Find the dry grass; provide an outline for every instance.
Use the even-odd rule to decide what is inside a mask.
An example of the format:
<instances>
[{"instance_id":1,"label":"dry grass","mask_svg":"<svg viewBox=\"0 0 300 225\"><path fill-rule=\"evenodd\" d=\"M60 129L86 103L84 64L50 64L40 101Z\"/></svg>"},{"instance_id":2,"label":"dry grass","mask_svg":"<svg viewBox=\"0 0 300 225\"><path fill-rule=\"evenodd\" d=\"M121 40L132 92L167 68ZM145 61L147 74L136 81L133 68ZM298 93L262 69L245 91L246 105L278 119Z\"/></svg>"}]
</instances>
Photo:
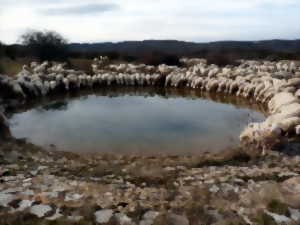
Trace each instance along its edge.
<instances>
[{"instance_id":1,"label":"dry grass","mask_svg":"<svg viewBox=\"0 0 300 225\"><path fill-rule=\"evenodd\" d=\"M13 60L9 58L1 58L0 61L0 73L12 76L16 74L22 70L22 66L26 64L26 65L31 64L29 63L35 60L31 58L18 58L14 60ZM69 60L70 66L72 69L84 71L85 73L92 74L93 72L91 66L93 60L89 59L80 59L70 58Z\"/></svg>"},{"instance_id":2,"label":"dry grass","mask_svg":"<svg viewBox=\"0 0 300 225\"><path fill-rule=\"evenodd\" d=\"M144 165L146 166L138 167L134 167L129 170L129 175L130 173L131 177L129 180L130 182L135 184L138 185L144 183L148 186L161 186L161 185L170 187L176 179L176 173L171 171L165 171L162 167L158 166L150 165Z\"/></svg>"},{"instance_id":3,"label":"dry grass","mask_svg":"<svg viewBox=\"0 0 300 225\"><path fill-rule=\"evenodd\" d=\"M260 159L260 155L250 151L244 151L244 150L240 148L235 148L237 149L228 149L228 150L216 153L209 153L205 155L202 156L205 156L201 158L195 166L201 168L201 167L214 166L220 166L220 167L225 165L236 166L243 166L248 165L255 162Z\"/></svg>"},{"instance_id":4,"label":"dry grass","mask_svg":"<svg viewBox=\"0 0 300 225\"><path fill-rule=\"evenodd\" d=\"M278 184L274 183L270 183L268 184L264 184L262 187L254 189L253 191L249 192L244 195L240 196L240 198L245 200L244 201L245 207L250 208L254 210L259 209L264 209L268 208L270 210L274 212L278 212L280 207L281 209L285 208L284 198L281 192L280 191L280 187Z\"/></svg>"},{"instance_id":5,"label":"dry grass","mask_svg":"<svg viewBox=\"0 0 300 225\"><path fill-rule=\"evenodd\" d=\"M91 65L93 61L94 60L81 58L76 59L78 58L70 58L69 60L71 68L76 69L74 70L79 70L83 71L88 74L92 74L93 73Z\"/></svg>"},{"instance_id":6,"label":"dry grass","mask_svg":"<svg viewBox=\"0 0 300 225\"><path fill-rule=\"evenodd\" d=\"M263 210L260 210L254 217L253 219L252 217L253 224L258 225L277 225L277 224L273 218L265 213Z\"/></svg>"},{"instance_id":7,"label":"dry grass","mask_svg":"<svg viewBox=\"0 0 300 225\"><path fill-rule=\"evenodd\" d=\"M29 58L19 58L15 60L14 60L7 58L1 58L0 61L0 73L6 74L7 75L12 76L16 74L21 71L23 65L26 64L28 64L33 60Z\"/></svg>"}]
</instances>

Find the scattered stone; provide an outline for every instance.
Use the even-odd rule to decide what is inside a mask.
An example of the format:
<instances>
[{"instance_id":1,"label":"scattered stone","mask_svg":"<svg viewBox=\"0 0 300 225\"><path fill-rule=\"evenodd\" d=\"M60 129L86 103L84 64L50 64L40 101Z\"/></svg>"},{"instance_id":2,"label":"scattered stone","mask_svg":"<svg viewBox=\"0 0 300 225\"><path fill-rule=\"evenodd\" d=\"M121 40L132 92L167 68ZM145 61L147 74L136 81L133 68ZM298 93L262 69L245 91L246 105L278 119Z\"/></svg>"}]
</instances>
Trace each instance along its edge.
<instances>
[{"instance_id":1,"label":"scattered stone","mask_svg":"<svg viewBox=\"0 0 300 225\"><path fill-rule=\"evenodd\" d=\"M0 193L0 206L7 207L8 207L8 204L17 198L13 195L11 194L6 194Z\"/></svg>"},{"instance_id":2,"label":"scattered stone","mask_svg":"<svg viewBox=\"0 0 300 225\"><path fill-rule=\"evenodd\" d=\"M172 213L173 214L168 214L167 217L168 221L170 225L189 225L189 219L188 221L187 217L181 215L177 215Z\"/></svg>"},{"instance_id":3,"label":"scattered stone","mask_svg":"<svg viewBox=\"0 0 300 225\"><path fill-rule=\"evenodd\" d=\"M9 188L1 192L4 194L15 193L22 191L22 188L20 187L15 187L13 188Z\"/></svg>"},{"instance_id":4,"label":"scattered stone","mask_svg":"<svg viewBox=\"0 0 300 225\"><path fill-rule=\"evenodd\" d=\"M213 193L217 193L220 189L218 186L214 185L208 190Z\"/></svg>"},{"instance_id":5,"label":"scattered stone","mask_svg":"<svg viewBox=\"0 0 300 225\"><path fill-rule=\"evenodd\" d=\"M270 211L265 210L265 213L272 217L276 222L281 223L287 223L291 222L291 219L283 215L279 215L274 213L268 212Z\"/></svg>"},{"instance_id":6,"label":"scattered stone","mask_svg":"<svg viewBox=\"0 0 300 225\"><path fill-rule=\"evenodd\" d=\"M21 155L19 152L15 151L11 151L7 153L5 153L4 158L4 160L10 163L16 163Z\"/></svg>"},{"instance_id":7,"label":"scattered stone","mask_svg":"<svg viewBox=\"0 0 300 225\"><path fill-rule=\"evenodd\" d=\"M285 190L289 192L295 194L300 194L300 176L296 176L298 177L294 177L289 179L284 182L283 183L282 185L284 190Z\"/></svg>"},{"instance_id":8,"label":"scattered stone","mask_svg":"<svg viewBox=\"0 0 300 225\"><path fill-rule=\"evenodd\" d=\"M44 170L48 168L48 166L39 166L37 169L37 171Z\"/></svg>"},{"instance_id":9,"label":"scattered stone","mask_svg":"<svg viewBox=\"0 0 300 225\"><path fill-rule=\"evenodd\" d=\"M96 222L101 223L108 223L113 215L113 210L109 209L104 209L102 210L96 211L94 215L95 215L96 221Z\"/></svg>"},{"instance_id":10,"label":"scattered stone","mask_svg":"<svg viewBox=\"0 0 300 225\"><path fill-rule=\"evenodd\" d=\"M41 204L39 205L35 205L30 208L30 213L31 213L39 217L40 218L46 216L44 215L48 213L53 210L52 209L50 206Z\"/></svg>"},{"instance_id":11,"label":"scattered stone","mask_svg":"<svg viewBox=\"0 0 300 225\"><path fill-rule=\"evenodd\" d=\"M27 189L29 190L27 190L23 192L20 193L24 195L33 196L35 194L33 190Z\"/></svg>"},{"instance_id":12,"label":"scattered stone","mask_svg":"<svg viewBox=\"0 0 300 225\"><path fill-rule=\"evenodd\" d=\"M296 209L290 208L288 208L289 212L290 212L290 216L293 220L297 221L300 220L300 211Z\"/></svg>"},{"instance_id":13,"label":"scattered stone","mask_svg":"<svg viewBox=\"0 0 300 225\"><path fill-rule=\"evenodd\" d=\"M62 217L64 215L60 213L60 209L56 209L55 213L53 213L55 214L50 217L45 218L48 220L55 220Z\"/></svg>"},{"instance_id":14,"label":"scattered stone","mask_svg":"<svg viewBox=\"0 0 300 225\"><path fill-rule=\"evenodd\" d=\"M31 207L31 206L34 201L28 200L23 200L19 203L19 207L15 210L20 211L22 211L30 207Z\"/></svg>"},{"instance_id":15,"label":"scattered stone","mask_svg":"<svg viewBox=\"0 0 300 225\"><path fill-rule=\"evenodd\" d=\"M68 216L67 218L72 221L79 221L84 218L83 217L83 216Z\"/></svg>"},{"instance_id":16,"label":"scattered stone","mask_svg":"<svg viewBox=\"0 0 300 225\"><path fill-rule=\"evenodd\" d=\"M150 211L146 212L143 216L143 217L141 221L140 221L139 225L151 225L153 224L155 219L159 216L160 213L155 211Z\"/></svg>"},{"instance_id":17,"label":"scattered stone","mask_svg":"<svg viewBox=\"0 0 300 225\"><path fill-rule=\"evenodd\" d=\"M114 216L119 224L122 225L131 225L132 223L132 219L130 218L125 214L121 213L118 213L114 215Z\"/></svg>"},{"instance_id":18,"label":"scattered stone","mask_svg":"<svg viewBox=\"0 0 300 225\"><path fill-rule=\"evenodd\" d=\"M281 185L286 197L288 202L294 207L300 207L300 178L299 176L288 179L281 184Z\"/></svg>"},{"instance_id":19,"label":"scattered stone","mask_svg":"<svg viewBox=\"0 0 300 225\"><path fill-rule=\"evenodd\" d=\"M32 176L36 176L38 174L38 170L34 170L36 171L30 171L30 173Z\"/></svg>"},{"instance_id":20,"label":"scattered stone","mask_svg":"<svg viewBox=\"0 0 300 225\"><path fill-rule=\"evenodd\" d=\"M2 177L2 180L5 182L15 181L17 178L14 176L4 176L6 177Z\"/></svg>"},{"instance_id":21,"label":"scattered stone","mask_svg":"<svg viewBox=\"0 0 300 225\"><path fill-rule=\"evenodd\" d=\"M84 196L77 193L70 193L66 195L65 201L76 201L82 198Z\"/></svg>"}]
</instances>

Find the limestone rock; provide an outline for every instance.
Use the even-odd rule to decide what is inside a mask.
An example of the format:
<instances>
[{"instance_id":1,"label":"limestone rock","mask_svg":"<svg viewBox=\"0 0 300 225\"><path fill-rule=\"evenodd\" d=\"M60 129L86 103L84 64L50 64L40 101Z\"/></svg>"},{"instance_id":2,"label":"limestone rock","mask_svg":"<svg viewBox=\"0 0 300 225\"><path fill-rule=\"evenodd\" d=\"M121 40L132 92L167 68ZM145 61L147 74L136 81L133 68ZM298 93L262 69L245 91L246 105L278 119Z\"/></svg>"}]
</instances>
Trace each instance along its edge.
<instances>
[{"instance_id":1,"label":"limestone rock","mask_svg":"<svg viewBox=\"0 0 300 225\"><path fill-rule=\"evenodd\" d=\"M0 206L7 207L9 203L13 201L15 198L16 197L12 194L6 194L0 193Z\"/></svg>"},{"instance_id":2,"label":"limestone rock","mask_svg":"<svg viewBox=\"0 0 300 225\"><path fill-rule=\"evenodd\" d=\"M167 219L170 225L189 225L189 222L187 218L186 217L186 216L179 215L171 213L172 214L168 214L167 217Z\"/></svg>"},{"instance_id":3,"label":"limestone rock","mask_svg":"<svg viewBox=\"0 0 300 225\"><path fill-rule=\"evenodd\" d=\"M122 225L131 225L133 224L132 219L127 216L126 214L122 213L118 213L114 215L114 216L119 224Z\"/></svg>"},{"instance_id":4,"label":"limestone rock","mask_svg":"<svg viewBox=\"0 0 300 225\"><path fill-rule=\"evenodd\" d=\"M99 223L108 223L113 215L113 210L109 209L105 209L97 211L96 211L94 215L95 215L96 222Z\"/></svg>"},{"instance_id":5,"label":"limestone rock","mask_svg":"<svg viewBox=\"0 0 300 225\"><path fill-rule=\"evenodd\" d=\"M282 183L281 185L283 192L284 193L288 203L295 207L295 208L300 207L300 177L298 176L299 177L294 177L287 180Z\"/></svg>"},{"instance_id":6,"label":"limestone rock","mask_svg":"<svg viewBox=\"0 0 300 225\"><path fill-rule=\"evenodd\" d=\"M49 205L45 205L41 204L39 205L35 205L30 208L30 213L34 214L35 215L40 218L45 216L48 213L52 211L52 209Z\"/></svg>"}]
</instances>

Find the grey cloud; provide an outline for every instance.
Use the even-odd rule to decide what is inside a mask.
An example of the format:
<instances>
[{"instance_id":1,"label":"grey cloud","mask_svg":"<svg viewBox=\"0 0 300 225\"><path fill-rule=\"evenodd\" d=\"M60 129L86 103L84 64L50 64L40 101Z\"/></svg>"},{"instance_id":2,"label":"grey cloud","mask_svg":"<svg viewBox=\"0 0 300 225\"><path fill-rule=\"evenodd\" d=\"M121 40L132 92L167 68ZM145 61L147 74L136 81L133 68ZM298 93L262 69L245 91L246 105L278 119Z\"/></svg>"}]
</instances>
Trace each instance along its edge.
<instances>
[{"instance_id":1,"label":"grey cloud","mask_svg":"<svg viewBox=\"0 0 300 225\"><path fill-rule=\"evenodd\" d=\"M46 15L82 15L95 14L102 13L119 9L119 6L115 4L88 4L84 5L80 5L68 7L54 8L50 8L42 10L42 13Z\"/></svg>"},{"instance_id":2,"label":"grey cloud","mask_svg":"<svg viewBox=\"0 0 300 225\"><path fill-rule=\"evenodd\" d=\"M6 8L6 7L27 6L38 5L43 5L51 3L52 4L56 4L64 2L63 0L43 0L43 2L42 2L39 0L22 0L24 1L16 0L0 0L1 7Z\"/></svg>"}]
</instances>

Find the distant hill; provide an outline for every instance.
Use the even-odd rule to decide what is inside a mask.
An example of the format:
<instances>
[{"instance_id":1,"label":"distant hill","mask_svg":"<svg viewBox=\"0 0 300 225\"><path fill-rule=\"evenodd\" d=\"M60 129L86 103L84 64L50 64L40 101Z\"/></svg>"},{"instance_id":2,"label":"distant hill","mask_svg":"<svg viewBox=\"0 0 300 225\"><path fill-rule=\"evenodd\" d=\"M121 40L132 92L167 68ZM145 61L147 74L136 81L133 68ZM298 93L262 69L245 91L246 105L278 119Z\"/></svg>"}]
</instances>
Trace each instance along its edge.
<instances>
[{"instance_id":1,"label":"distant hill","mask_svg":"<svg viewBox=\"0 0 300 225\"><path fill-rule=\"evenodd\" d=\"M144 52L154 51L158 51L171 54L189 54L201 51L233 50L232 49L243 51L260 50L265 50L275 52L280 52L291 53L300 52L300 39L296 40L275 40L253 41L223 41L203 43L198 43L181 41L171 40L156 40L134 41L127 41L114 43L110 42L96 43L73 43L69 44L69 50L76 52L114 52L136 54L140 54Z\"/></svg>"}]
</instances>

